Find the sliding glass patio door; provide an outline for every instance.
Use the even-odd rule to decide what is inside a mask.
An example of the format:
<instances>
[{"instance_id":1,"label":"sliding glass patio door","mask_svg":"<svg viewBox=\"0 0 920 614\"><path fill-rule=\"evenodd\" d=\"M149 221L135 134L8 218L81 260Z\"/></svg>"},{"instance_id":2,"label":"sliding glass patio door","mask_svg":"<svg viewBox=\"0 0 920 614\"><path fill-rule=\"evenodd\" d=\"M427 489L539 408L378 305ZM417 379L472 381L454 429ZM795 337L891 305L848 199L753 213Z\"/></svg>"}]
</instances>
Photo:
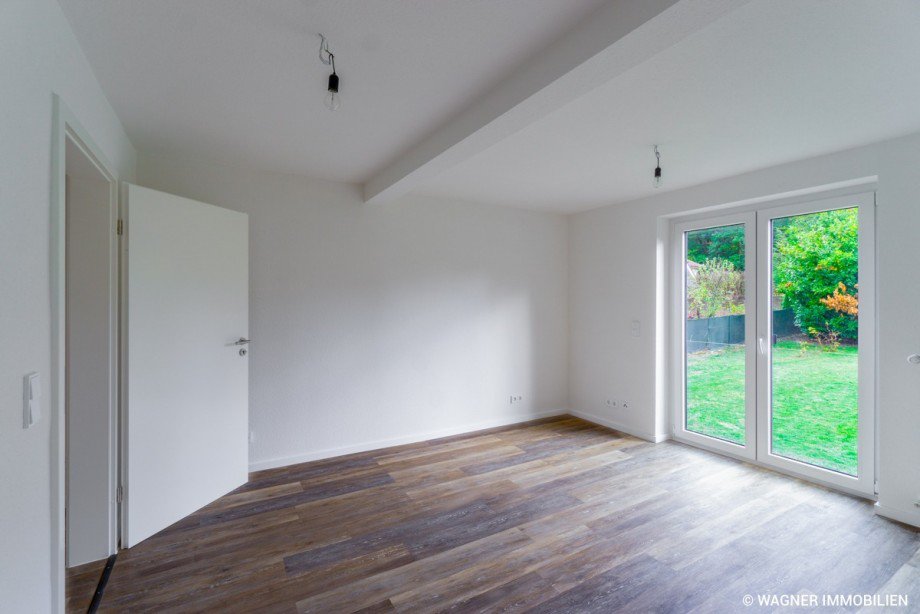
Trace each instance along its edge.
<instances>
[{"instance_id":1,"label":"sliding glass patio door","mask_svg":"<svg viewBox=\"0 0 920 614\"><path fill-rule=\"evenodd\" d=\"M675 224L674 317L675 382L675 438L740 457L831 486L867 495L874 491L874 195L870 193L821 200Z\"/></svg>"}]
</instances>

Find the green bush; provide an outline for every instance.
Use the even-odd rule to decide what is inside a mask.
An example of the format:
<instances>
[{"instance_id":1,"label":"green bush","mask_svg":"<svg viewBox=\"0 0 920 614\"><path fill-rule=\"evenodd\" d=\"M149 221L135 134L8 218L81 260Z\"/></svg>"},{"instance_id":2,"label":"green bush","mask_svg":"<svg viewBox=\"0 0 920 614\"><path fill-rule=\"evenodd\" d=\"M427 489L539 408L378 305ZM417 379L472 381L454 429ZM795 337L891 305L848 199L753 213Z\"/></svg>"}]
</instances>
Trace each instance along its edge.
<instances>
[{"instance_id":1,"label":"green bush","mask_svg":"<svg viewBox=\"0 0 920 614\"><path fill-rule=\"evenodd\" d=\"M858 210L853 208L792 217L774 221L774 284L776 293L784 296L784 308L792 309L798 326L812 336L833 333L843 339L856 339L858 330L857 316L828 307L827 299L843 284L845 290L855 293L858 283Z\"/></svg>"},{"instance_id":2,"label":"green bush","mask_svg":"<svg viewBox=\"0 0 920 614\"><path fill-rule=\"evenodd\" d=\"M744 312L743 296L743 275L730 261L717 258L705 261L697 268L693 282L688 289L688 314L691 319L702 318L707 318L732 314L739 314Z\"/></svg>"}]
</instances>

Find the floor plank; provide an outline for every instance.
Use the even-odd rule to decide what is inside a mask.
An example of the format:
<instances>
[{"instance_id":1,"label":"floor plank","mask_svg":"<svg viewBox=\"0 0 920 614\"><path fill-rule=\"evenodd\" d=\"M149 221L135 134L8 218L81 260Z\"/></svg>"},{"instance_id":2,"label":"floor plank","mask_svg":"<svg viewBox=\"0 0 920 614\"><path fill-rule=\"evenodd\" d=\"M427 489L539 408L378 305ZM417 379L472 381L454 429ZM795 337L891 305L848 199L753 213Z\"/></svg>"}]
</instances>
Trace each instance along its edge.
<instances>
[{"instance_id":1,"label":"floor plank","mask_svg":"<svg viewBox=\"0 0 920 614\"><path fill-rule=\"evenodd\" d=\"M758 468L675 443L651 444L568 416L255 473L244 486L122 554L111 576L101 611L253 612L516 611L716 611L739 608L744 594L815 592L901 593L920 600L920 537L914 529L874 516L870 504ZM67 575L75 604L92 570Z\"/></svg>"}]
</instances>

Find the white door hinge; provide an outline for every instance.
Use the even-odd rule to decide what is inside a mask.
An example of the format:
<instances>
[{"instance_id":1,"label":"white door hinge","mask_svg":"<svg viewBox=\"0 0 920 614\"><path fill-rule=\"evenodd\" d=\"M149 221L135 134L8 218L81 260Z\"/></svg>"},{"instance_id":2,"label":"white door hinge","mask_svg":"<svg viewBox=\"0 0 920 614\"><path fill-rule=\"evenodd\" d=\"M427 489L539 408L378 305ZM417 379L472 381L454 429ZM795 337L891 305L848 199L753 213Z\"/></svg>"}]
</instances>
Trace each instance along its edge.
<instances>
[{"instance_id":1,"label":"white door hinge","mask_svg":"<svg viewBox=\"0 0 920 614\"><path fill-rule=\"evenodd\" d=\"M120 220L117 220L117 227L116 231L119 236L124 234L124 224L122 219L118 219Z\"/></svg>"},{"instance_id":2,"label":"white door hinge","mask_svg":"<svg viewBox=\"0 0 920 614\"><path fill-rule=\"evenodd\" d=\"M119 504L123 502L124 496L124 490L123 488L120 484L117 488L116 495L116 500Z\"/></svg>"}]
</instances>

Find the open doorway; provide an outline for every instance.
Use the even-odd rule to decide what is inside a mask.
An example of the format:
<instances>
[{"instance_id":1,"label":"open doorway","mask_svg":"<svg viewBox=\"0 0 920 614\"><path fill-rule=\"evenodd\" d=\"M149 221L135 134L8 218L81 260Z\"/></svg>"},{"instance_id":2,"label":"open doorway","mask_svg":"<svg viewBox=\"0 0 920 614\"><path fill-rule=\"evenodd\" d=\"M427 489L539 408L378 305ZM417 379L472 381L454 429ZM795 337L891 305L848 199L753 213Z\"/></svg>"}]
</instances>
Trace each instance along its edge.
<instances>
[{"instance_id":1,"label":"open doorway","mask_svg":"<svg viewBox=\"0 0 920 614\"><path fill-rule=\"evenodd\" d=\"M54 580L53 610L85 611L101 595L118 549L136 544L246 482L248 475L249 230L248 215L129 184L121 183L84 130L59 99L55 98L52 183L52 441Z\"/></svg>"},{"instance_id":2,"label":"open doorway","mask_svg":"<svg viewBox=\"0 0 920 614\"><path fill-rule=\"evenodd\" d=\"M71 115L58 103L56 107L56 165L53 183L55 289L54 287L56 364L54 383L55 430L57 439L57 550L60 556L58 590L65 595L66 610L87 610L107 561L119 548L118 429L119 353L118 181L113 171Z\"/></svg>"}]
</instances>

